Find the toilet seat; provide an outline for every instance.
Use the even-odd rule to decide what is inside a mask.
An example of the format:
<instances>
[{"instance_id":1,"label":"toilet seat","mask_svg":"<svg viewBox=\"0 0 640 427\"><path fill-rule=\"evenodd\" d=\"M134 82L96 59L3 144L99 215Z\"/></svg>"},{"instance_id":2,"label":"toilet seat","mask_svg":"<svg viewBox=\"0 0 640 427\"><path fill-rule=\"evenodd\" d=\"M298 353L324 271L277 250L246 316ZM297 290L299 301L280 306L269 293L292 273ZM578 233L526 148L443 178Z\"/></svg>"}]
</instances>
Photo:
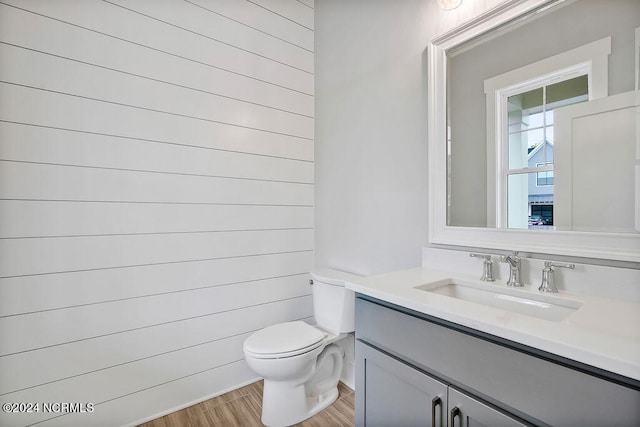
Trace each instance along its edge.
<instances>
[{"instance_id":1,"label":"toilet seat","mask_svg":"<svg viewBox=\"0 0 640 427\"><path fill-rule=\"evenodd\" d=\"M250 336L244 343L244 350L246 354L252 357L262 359L271 359L291 357L311 351L321 346L327 334L317 329L302 321L294 321L272 325L257 332Z\"/></svg>"}]
</instances>

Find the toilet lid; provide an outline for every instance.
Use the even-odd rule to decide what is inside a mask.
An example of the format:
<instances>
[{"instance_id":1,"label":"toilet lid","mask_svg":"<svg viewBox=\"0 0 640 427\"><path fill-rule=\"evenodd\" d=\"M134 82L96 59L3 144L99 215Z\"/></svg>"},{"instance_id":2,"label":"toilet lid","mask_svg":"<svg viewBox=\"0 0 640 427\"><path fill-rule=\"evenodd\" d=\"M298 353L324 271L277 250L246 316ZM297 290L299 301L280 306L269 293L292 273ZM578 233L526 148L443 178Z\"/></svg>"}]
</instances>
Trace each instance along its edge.
<instances>
[{"instance_id":1,"label":"toilet lid","mask_svg":"<svg viewBox=\"0 0 640 427\"><path fill-rule=\"evenodd\" d=\"M244 351L256 355L261 355L264 357L278 357L291 356L311 350L320 345L326 334L302 321L294 321L273 325L263 329L253 334L244 342Z\"/></svg>"}]
</instances>

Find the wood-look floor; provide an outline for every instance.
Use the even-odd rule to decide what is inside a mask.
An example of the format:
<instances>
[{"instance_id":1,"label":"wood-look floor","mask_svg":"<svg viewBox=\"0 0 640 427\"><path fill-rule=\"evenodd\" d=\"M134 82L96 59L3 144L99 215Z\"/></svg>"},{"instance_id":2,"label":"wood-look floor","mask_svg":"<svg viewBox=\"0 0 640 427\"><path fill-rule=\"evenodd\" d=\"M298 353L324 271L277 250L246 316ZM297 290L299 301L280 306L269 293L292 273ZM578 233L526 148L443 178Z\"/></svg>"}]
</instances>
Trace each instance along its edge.
<instances>
[{"instance_id":1,"label":"wood-look floor","mask_svg":"<svg viewBox=\"0 0 640 427\"><path fill-rule=\"evenodd\" d=\"M143 424L138 427L193 427L264 426L261 422L261 414L263 382L259 381L244 387ZM354 391L340 382L339 387L339 397L331 406L318 414L296 425L300 427L350 427L354 425Z\"/></svg>"}]
</instances>

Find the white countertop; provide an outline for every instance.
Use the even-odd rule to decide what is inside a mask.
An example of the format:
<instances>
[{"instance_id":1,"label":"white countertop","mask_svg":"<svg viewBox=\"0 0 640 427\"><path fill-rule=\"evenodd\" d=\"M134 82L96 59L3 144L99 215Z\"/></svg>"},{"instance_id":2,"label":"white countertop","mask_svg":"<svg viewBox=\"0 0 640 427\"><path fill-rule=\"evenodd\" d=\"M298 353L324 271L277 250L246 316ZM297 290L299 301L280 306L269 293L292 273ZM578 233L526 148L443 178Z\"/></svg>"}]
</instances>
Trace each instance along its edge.
<instances>
[{"instance_id":1,"label":"white countertop","mask_svg":"<svg viewBox=\"0 0 640 427\"><path fill-rule=\"evenodd\" d=\"M358 278L348 281L346 287L356 292L480 331L628 377L640 381L640 303L633 303L581 294L569 294L561 291L551 297L581 302L582 306L563 320L551 321L417 289L421 285L453 278L498 291L508 288L504 281L489 283L480 281L475 277L424 268L419 268L380 275ZM540 295L536 287L526 285L516 289L524 294Z\"/></svg>"}]
</instances>

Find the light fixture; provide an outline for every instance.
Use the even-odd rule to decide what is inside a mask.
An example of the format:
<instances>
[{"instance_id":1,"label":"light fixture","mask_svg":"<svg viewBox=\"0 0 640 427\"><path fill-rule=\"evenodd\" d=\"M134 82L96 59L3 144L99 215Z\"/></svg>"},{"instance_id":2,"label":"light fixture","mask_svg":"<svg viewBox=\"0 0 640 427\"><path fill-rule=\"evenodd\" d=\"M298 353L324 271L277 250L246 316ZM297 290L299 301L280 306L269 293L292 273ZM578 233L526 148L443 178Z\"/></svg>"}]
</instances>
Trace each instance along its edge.
<instances>
[{"instance_id":1,"label":"light fixture","mask_svg":"<svg viewBox=\"0 0 640 427\"><path fill-rule=\"evenodd\" d=\"M438 3L441 9L446 11L455 9L456 8L462 3L462 0L438 0Z\"/></svg>"}]
</instances>

